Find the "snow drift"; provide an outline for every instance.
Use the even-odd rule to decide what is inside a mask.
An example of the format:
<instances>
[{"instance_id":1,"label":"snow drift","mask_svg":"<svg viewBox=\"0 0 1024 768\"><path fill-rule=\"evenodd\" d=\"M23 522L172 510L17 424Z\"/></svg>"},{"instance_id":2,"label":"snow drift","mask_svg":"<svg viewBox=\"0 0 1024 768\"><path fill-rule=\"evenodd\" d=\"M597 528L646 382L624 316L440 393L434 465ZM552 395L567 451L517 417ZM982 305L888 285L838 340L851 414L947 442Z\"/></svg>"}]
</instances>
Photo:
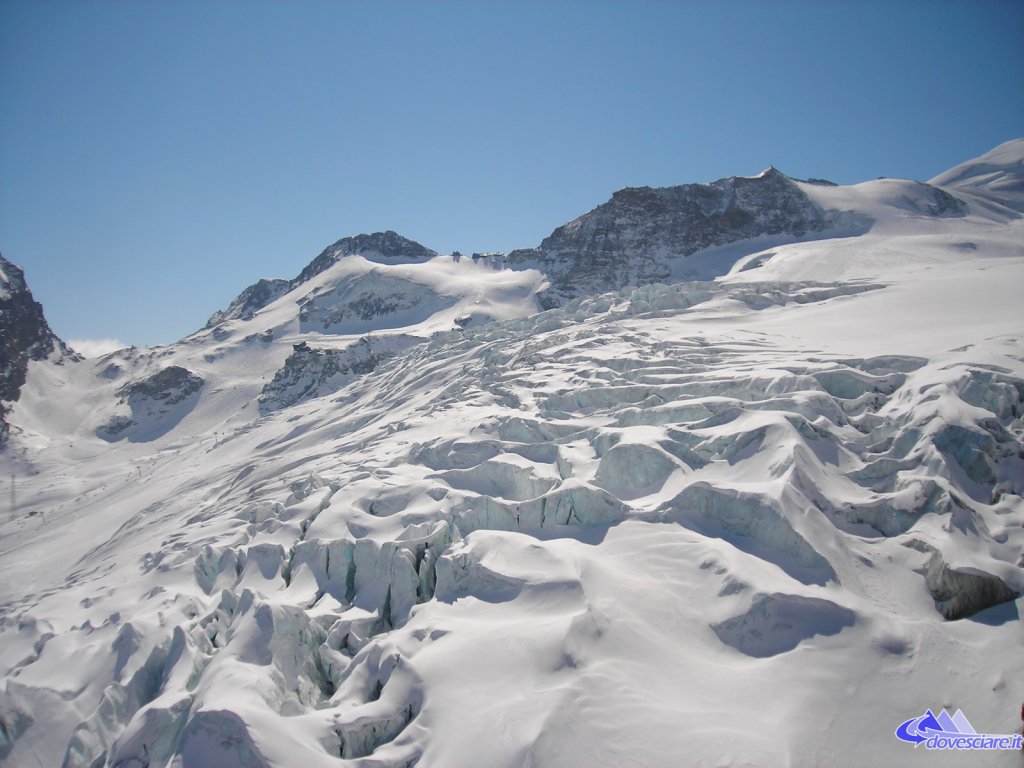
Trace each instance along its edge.
<instances>
[{"instance_id":1,"label":"snow drift","mask_svg":"<svg viewBox=\"0 0 1024 768\"><path fill-rule=\"evenodd\" d=\"M16 479L17 505L0 530L0 761L11 766L462 766L931 764L935 757L895 740L895 727L928 707L959 708L988 733L1013 732L1022 689L1007 671L1024 661L1019 620L1024 578L1024 335L1019 308L1024 232L1012 200L1024 145L1018 141L923 185L889 179L840 188L769 176L808 218L798 231L746 212L764 182L720 184L742 212L714 214L713 231L739 220L742 238L712 237L688 255L626 238L607 253L635 265L665 264L664 282L559 296L556 308L538 313L537 297L553 284L536 270L495 269L430 251L387 233L329 247L297 280L260 283L180 344L61 365L35 359L10 418L12 432L1 470ZM585 242L570 262L556 262L554 285L586 261ZM973 764L1002 764L988 753Z\"/></svg>"}]
</instances>

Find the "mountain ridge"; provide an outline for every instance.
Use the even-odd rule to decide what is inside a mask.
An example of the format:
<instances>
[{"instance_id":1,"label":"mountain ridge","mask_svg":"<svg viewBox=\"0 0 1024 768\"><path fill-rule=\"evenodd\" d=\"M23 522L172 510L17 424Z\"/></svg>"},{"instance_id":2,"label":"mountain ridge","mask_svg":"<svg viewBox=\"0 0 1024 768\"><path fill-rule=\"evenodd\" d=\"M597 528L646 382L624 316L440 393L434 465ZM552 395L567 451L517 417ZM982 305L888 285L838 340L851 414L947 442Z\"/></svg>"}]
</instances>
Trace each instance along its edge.
<instances>
[{"instance_id":1,"label":"mountain ridge","mask_svg":"<svg viewBox=\"0 0 1024 768\"><path fill-rule=\"evenodd\" d=\"M202 330L178 343L235 338L240 334L268 345L283 334L315 345L353 333L395 327L394 339L379 348L393 350L417 341L401 331L402 324L432 316L433 332L500 317L559 306L574 298L663 280L708 279L728 273L735 263L777 270L779 258L753 256L765 243L812 242L821 238L834 240L840 249L846 237L870 230L876 221L902 209L928 217L964 216L968 207L954 193L975 194L977 185L943 187L898 180L882 180L849 186L797 181L771 166L753 177L726 177L707 184L689 184L666 187L628 187L614 192L608 201L556 229L536 248L516 250L480 261L499 270L540 270L549 283L534 293L537 306L466 312L469 288L460 300L445 297L443 271L425 291L422 278L442 268L438 253L390 230L341 238L325 248L292 279L262 278L241 292L225 309L214 313ZM939 182L975 177L1001 156L1001 188L1012 189L1014 153L1024 142L1009 142L936 178ZM284 332L281 319L269 324L255 320L296 290L293 309L282 308L275 317L287 318L298 313L296 330ZM297 387L312 397L324 391L325 381L345 381L309 369L310 381ZM888 199L882 209L864 208L854 192L877 187ZM301 363L307 368L311 360L333 360L339 343L332 341L323 352ZM355 272L345 266L339 281L321 279L339 265L363 263ZM399 275L396 269L418 267L428 271ZM447 271L459 262L457 254L447 258ZM265 376L287 375L281 367L268 371ZM123 423L124 415L111 414L112 423ZM139 381L160 373L150 370ZM275 400L269 389L263 396Z\"/></svg>"},{"instance_id":2,"label":"mountain ridge","mask_svg":"<svg viewBox=\"0 0 1024 768\"><path fill-rule=\"evenodd\" d=\"M799 187L798 183L771 165L755 177L730 176L705 184L686 184L663 187L626 187L614 192L608 201L557 228L537 246L497 254L509 268L539 268L554 282L541 296L542 308L549 308L574 297L667 279L671 274L670 261L705 249L765 235L786 234L796 238L837 228L848 229L862 223L854 216L819 206ZM226 309L213 314L205 327L210 328L228 319L248 317L291 290L302 285L344 257L363 253L380 254L384 261L421 263L437 256L437 252L391 231L345 237L328 246L293 279L263 278L244 290ZM948 197L936 206L936 216L950 205ZM838 186L821 180L808 180L802 184Z\"/></svg>"},{"instance_id":3,"label":"mountain ridge","mask_svg":"<svg viewBox=\"0 0 1024 768\"><path fill-rule=\"evenodd\" d=\"M551 277L553 285L541 302L548 308L580 295L662 280L670 276L668 261L670 257L685 257L703 249L763 235L789 234L795 237L827 229L830 224L825 212L813 203L791 179L772 167L754 177L729 177L706 184L691 184L660 188L631 187L616 191L609 201L557 229L536 248L511 251L506 259L510 264L536 265Z\"/></svg>"},{"instance_id":4,"label":"mountain ridge","mask_svg":"<svg viewBox=\"0 0 1024 768\"><path fill-rule=\"evenodd\" d=\"M225 310L214 313L204 328L210 328L226 320L249 317L287 292L309 281L346 256L358 255L381 258L387 262L417 263L433 258L437 253L388 229L387 231L344 237L327 247L291 280L276 278L262 278L242 291Z\"/></svg>"},{"instance_id":5,"label":"mountain ridge","mask_svg":"<svg viewBox=\"0 0 1024 768\"><path fill-rule=\"evenodd\" d=\"M292 291L164 347L125 350L63 366L31 359L0 468L17 486L8 517L0 515L0 761L3 765L372 768L407 766L642 764L830 764L852 755L857 762L927 766L936 758L891 735L925 701L953 701L983 731L1016 728L1018 687L1004 671L1024 664L1019 634L1024 580L1024 365L1019 316L1024 218L970 190L886 178L844 188L789 180L817 210L837 212L830 229L762 234L676 257L650 250L671 267L667 280L573 296L542 312L536 298L551 282L538 271L503 268L503 260L323 252L322 268ZM713 217L730 210L727 198L699 191ZM984 753L971 760L995 768L1006 756Z\"/></svg>"},{"instance_id":6,"label":"mountain ridge","mask_svg":"<svg viewBox=\"0 0 1024 768\"><path fill-rule=\"evenodd\" d=\"M27 378L29 361L46 359L52 355L59 365L66 360L77 361L82 359L64 344L52 331L44 316L42 305L35 301L27 285L22 269L0 255L0 449L5 445L9 435L9 426L6 419L11 403L17 401Z\"/></svg>"}]
</instances>

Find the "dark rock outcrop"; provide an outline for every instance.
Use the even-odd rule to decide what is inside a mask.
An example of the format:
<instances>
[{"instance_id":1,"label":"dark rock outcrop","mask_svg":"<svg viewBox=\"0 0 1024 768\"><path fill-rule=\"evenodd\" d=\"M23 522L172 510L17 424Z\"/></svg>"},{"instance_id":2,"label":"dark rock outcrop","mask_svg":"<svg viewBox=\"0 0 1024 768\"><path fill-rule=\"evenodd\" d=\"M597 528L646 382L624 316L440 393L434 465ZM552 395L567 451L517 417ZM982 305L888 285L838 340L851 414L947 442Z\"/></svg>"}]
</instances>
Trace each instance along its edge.
<instances>
[{"instance_id":1,"label":"dark rock outcrop","mask_svg":"<svg viewBox=\"0 0 1024 768\"><path fill-rule=\"evenodd\" d=\"M343 257L353 255L362 255L374 261L376 256L389 262L414 263L426 261L438 255L435 252L390 230L388 231L343 238L325 249L308 265L299 274L292 282L293 287L309 280L327 269Z\"/></svg>"},{"instance_id":2,"label":"dark rock outcrop","mask_svg":"<svg viewBox=\"0 0 1024 768\"><path fill-rule=\"evenodd\" d=\"M261 279L247 288L224 310L214 313L210 318L205 327L210 328L225 321L235 319L249 319L255 312L271 303L289 291L291 287L290 280L276 279Z\"/></svg>"},{"instance_id":3,"label":"dark rock outcrop","mask_svg":"<svg viewBox=\"0 0 1024 768\"><path fill-rule=\"evenodd\" d=\"M306 344L296 345L282 368L277 371L274 377L262 390L258 400L261 413L269 413L319 395L324 391L334 389L340 380L370 372L381 362L382 356L375 353L368 339L362 338L360 342L346 349L311 348Z\"/></svg>"},{"instance_id":4,"label":"dark rock outcrop","mask_svg":"<svg viewBox=\"0 0 1024 768\"><path fill-rule=\"evenodd\" d=\"M924 575L927 587L935 602L936 608L947 620L955 620L971 616L985 609L1017 598L1020 594L1011 588L1001 579L994 575L973 569L957 569L949 567L938 552L934 552L925 568Z\"/></svg>"},{"instance_id":5,"label":"dark rock outcrop","mask_svg":"<svg viewBox=\"0 0 1024 768\"><path fill-rule=\"evenodd\" d=\"M552 307L574 297L668 279L671 260L710 247L765 235L787 234L797 237L831 227L830 216L810 200L796 183L772 167L757 177L730 177L706 185L694 184L661 188L627 188L614 193L611 200L575 220L556 229L538 248L515 250L505 260L511 266L536 267L548 274L552 287L541 297L543 306Z\"/></svg>"},{"instance_id":6,"label":"dark rock outcrop","mask_svg":"<svg viewBox=\"0 0 1024 768\"><path fill-rule=\"evenodd\" d=\"M7 441L9 429L6 419L11 403L17 401L26 380L29 361L51 358L59 364L67 360L81 360L79 356L71 350L53 333L45 319L42 306L34 299L26 283L21 269L0 255L0 447Z\"/></svg>"},{"instance_id":7,"label":"dark rock outcrop","mask_svg":"<svg viewBox=\"0 0 1024 768\"><path fill-rule=\"evenodd\" d=\"M118 395L129 401L133 399L147 399L161 402L168 406L175 405L200 389L204 382L201 377L180 366L170 366L147 378L129 383L118 389Z\"/></svg>"},{"instance_id":8,"label":"dark rock outcrop","mask_svg":"<svg viewBox=\"0 0 1024 768\"><path fill-rule=\"evenodd\" d=\"M228 320L248 318L286 293L318 275L346 256L359 255L375 261L379 260L388 263L416 263L426 261L437 256L435 252L390 230L344 238L327 247L292 280L276 279L262 279L247 288L224 310L218 311L211 316L205 327L210 328Z\"/></svg>"},{"instance_id":9,"label":"dark rock outcrop","mask_svg":"<svg viewBox=\"0 0 1024 768\"><path fill-rule=\"evenodd\" d=\"M422 338L404 334L376 334L362 336L357 342L345 348L326 348L311 346L304 341L293 345L293 352L262 390L258 399L259 412L265 415L300 402L332 393L356 378L367 374L402 351L425 342Z\"/></svg>"},{"instance_id":10,"label":"dark rock outcrop","mask_svg":"<svg viewBox=\"0 0 1024 768\"><path fill-rule=\"evenodd\" d=\"M436 294L430 286L374 269L367 273L344 277L334 284L315 288L298 301L300 330L329 333L360 333L403 326L424 320L432 314L454 303L454 298Z\"/></svg>"},{"instance_id":11,"label":"dark rock outcrop","mask_svg":"<svg viewBox=\"0 0 1024 768\"><path fill-rule=\"evenodd\" d=\"M175 426L194 406L198 398L198 394L205 382L200 376L180 366L169 366L146 378L129 382L116 390L122 402L129 406L132 416L118 415L113 418L99 430L100 436L109 441L126 437L132 440L149 440L164 434Z\"/></svg>"}]
</instances>

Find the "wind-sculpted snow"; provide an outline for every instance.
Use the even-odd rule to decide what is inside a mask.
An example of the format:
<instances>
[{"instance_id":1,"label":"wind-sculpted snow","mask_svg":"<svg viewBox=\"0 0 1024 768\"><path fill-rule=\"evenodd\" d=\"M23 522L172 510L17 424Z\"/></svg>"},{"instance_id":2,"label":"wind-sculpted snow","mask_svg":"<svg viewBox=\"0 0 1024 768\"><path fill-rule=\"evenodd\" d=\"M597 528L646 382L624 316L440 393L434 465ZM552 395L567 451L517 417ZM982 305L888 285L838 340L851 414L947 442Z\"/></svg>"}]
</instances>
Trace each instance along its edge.
<instances>
[{"instance_id":1,"label":"wind-sculpted snow","mask_svg":"<svg viewBox=\"0 0 1024 768\"><path fill-rule=\"evenodd\" d=\"M734 205L709 209L708 238L731 222L780 237L799 212L873 222L870 233L821 241L746 241L732 273L717 280L646 285L568 299L558 309L534 313L544 278L440 256L388 233L337 243L307 268L299 293L273 283L244 296L218 323L169 348L121 351L94 363L35 370L14 413L18 431L2 461L17 477L15 515L0 525L0 763L11 766L409 766L932 765L938 756L900 744L893 730L926 707L960 709L988 732L1019 728L1020 600L1024 579L1024 352L1019 324L1020 222L976 191L880 179L850 189L769 178L796 194L774 214L749 219L737 181ZM112 402L133 425L97 436ZM62 388L82 394L78 405L51 399ZM977 754L974 765L1000 765L1001 755ZM717 263L737 253L701 253Z\"/></svg>"},{"instance_id":2,"label":"wind-sculpted snow","mask_svg":"<svg viewBox=\"0 0 1024 768\"><path fill-rule=\"evenodd\" d=\"M879 286L794 284L654 286L579 300L558 311L447 334L393 353L353 378L302 374L315 387L253 432L181 453L159 473L185 478L114 562L99 546L53 591L9 597L1 621L5 647L28 649L5 656L4 751L10 761L41 720L60 741L63 765L303 765L516 764L528 743L546 744L560 724L558 684L580 702L612 698L629 713L648 683L635 654L680 652L723 665L733 655L769 660L784 676L813 657L828 671L831 648L881 648L886 656L910 660L924 630L1015 598L1024 583L1018 566L1024 485L1024 383L1018 371L951 358L938 365L905 354L855 358L803 351L751 333L674 332L693 312L753 312L869 294ZM521 727L482 747L468 735L524 696L539 696ZM672 733L637 724L654 756L676 749ZM162 379L122 385L126 396L168 397ZM649 578L665 593L631 605L627 585ZM228 474L200 469L245 455L249 462ZM607 676L620 646L630 674ZM623 621L647 639L614 640ZM286 369L323 352L296 350ZM599 716L583 732L608 735ZM694 609L668 608L673 593ZM57 604L80 611L70 623Z\"/></svg>"},{"instance_id":3,"label":"wind-sculpted snow","mask_svg":"<svg viewBox=\"0 0 1024 768\"><path fill-rule=\"evenodd\" d=\"M205 327L212 328L224 322L236 319L251 319L254 314L294 289L308 282L331 267L346 256L359 255L372 261L388 264L424 262L438 255L435 252L392 231L387 231L344 238L327 247L293 279L267 278L261 279L244 290L226 309L213 314Z\"/></svg>"},{"instance_id":4,"label":"wind-sculpted snow","mask_svg":"<svg viewBox=\"0 0 1024 768\"><path fill-rule=\"evenodd\" d=\"M1000 145L984 155L961 164L936 176L929 183L935 185L972 193L1013 210L1024 213L1024 181L1021 177L1021 156L1024 151L1024 139L1016 139Z\"/></svg>"},{"instance_id":5,"label":"wind-sculpted snow","mask_svg":"<svg viewBox=\"0 0 1024 768\"><path fill-rule=\"evenodd\" d=\"M291 289L291 282L286 279L261 279L243 291L225 310L215 312L207 322L206 328L211 328L223 322L237 318L250 319L259 310L281 297Z\"/></svg>"},{"instance_id":6,"label":"wind-sculpted snow","mask_svg":"<svg viewBox=\"0 0 1024 768\"><path fill-rule=\"evenodd\" d=\"M406 279L371 274L341 281L327 291L311 293L300 302L300 328L323 332L344 333L364 333L374 329L407 327L422 322L438 311L456 303L455 297L439 297L429 287Z\"/></svg>"}]
</instances>

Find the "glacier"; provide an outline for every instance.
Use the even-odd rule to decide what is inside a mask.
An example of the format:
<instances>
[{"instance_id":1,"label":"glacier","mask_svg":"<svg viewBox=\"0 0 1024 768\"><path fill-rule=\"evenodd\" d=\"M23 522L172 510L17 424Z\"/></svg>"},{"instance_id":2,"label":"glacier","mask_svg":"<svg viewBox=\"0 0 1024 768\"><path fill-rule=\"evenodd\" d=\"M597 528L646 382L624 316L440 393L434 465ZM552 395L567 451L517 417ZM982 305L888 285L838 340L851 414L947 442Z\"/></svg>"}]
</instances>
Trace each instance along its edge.
<instances>
[{"instance_id":1,"label":"glacier","mask_svg":"<svg viewBox=\"0 0 1024 768\"><path fill-rule=\"evenodd\" d=\"M337 241L293 280L265 279L179 343L83 360L55 350L27 357L21 394L4 405L9 434L0 469L16 486L14 506L0 524L0 764L14 766L590 766L931 764L936 757L897 741L894 728L929 707L962 711L985 733L1018 731L1021 594L1024 590L1024 230L1017 193L1024 181L1024 139L921 183L886 178L848 187L789 179L773 169L757 177L670 189L624 191L534 248L477 261L437 253L389 232ZM974 765L1005 765L1005 755L972 754ZM690 231L678 220L698 206Z\"/></svg>"}]
</instances>

